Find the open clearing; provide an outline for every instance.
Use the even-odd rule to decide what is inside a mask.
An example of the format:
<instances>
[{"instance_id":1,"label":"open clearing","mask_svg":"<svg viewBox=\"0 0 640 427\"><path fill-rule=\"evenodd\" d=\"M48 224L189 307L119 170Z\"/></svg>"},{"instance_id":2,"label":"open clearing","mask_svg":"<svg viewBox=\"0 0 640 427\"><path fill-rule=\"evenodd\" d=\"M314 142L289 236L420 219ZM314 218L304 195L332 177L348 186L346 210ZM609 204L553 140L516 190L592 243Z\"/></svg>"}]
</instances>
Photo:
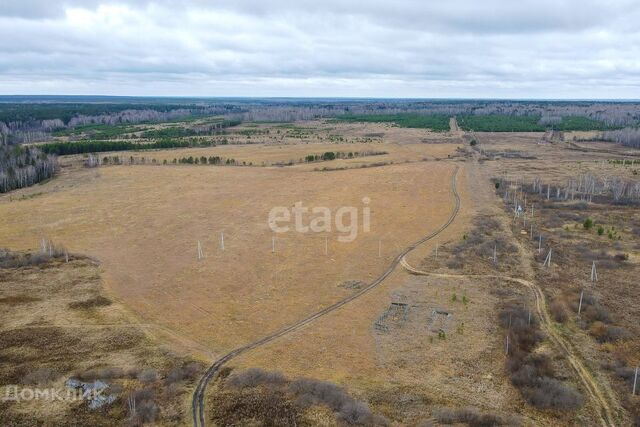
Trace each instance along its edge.
<instances>
[{"instance_id":1,"label":"open clearing","mask_svg":"<svg viewBox=\"0 0 640 427\"><path fill-rule=\"evenodd\" d=\"M349 280L367 280L380 272L398 250L435 227L448 215L450 201L448 186L453 167L451 163L422 162L351 171L317 172L285 168L231 168L195 166L165 167L107 167L94 170L74 170L37 189L40 194L20 201L15 194L0 201L0 240L10 247L18 249L34 248L43 236L74 250L100 259L104 268L107 289L147 322L156 322L192 339L218 354L287 324L352 292L338 285ZM269 210L276 205L289 207L301 200L305 206L327 206L334 214L340 206L352 206L362 210L364 196L371 199L371 233L362 233L352 243L340 243L334 226L331 233L286 233L276 236L276 253L271 252L273 234L267 223ZM196 244L199 239L202 243L206 259L196 261ZM221 251L219 241L222 231L225 237L225 251ZM378 257L380 239L382 243L382 257ZM325 237L328 241L328 255L325 255Z\"/></svg>"}]
</instances>

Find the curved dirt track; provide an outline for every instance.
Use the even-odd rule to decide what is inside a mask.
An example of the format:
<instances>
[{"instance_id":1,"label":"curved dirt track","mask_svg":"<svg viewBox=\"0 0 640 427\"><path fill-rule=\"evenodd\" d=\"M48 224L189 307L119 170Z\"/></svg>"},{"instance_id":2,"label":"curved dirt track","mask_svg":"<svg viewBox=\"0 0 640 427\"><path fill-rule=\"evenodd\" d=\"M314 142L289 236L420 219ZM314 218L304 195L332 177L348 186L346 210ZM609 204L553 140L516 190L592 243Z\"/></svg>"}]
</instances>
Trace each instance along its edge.
<instances>
[{"instance_id":1,"label":"curved dirt track","mask_svg":"<svg viewBox=\"0 0 640 427\"><path fill-rule=\"evenodd\" d=\"M460 198L457 191L456 180L459 169L457 165L452 177L451 190L454 200L454 207L447 221L436 230L407 247L393 259L388 268L377 278L366 287L348 297L329 306L324 309L272 334L233 350L213 363L202 376L193 394L192 401L192 414L194 427L205 427L205 393L208 385L223 365L241 354L270 342L278 338L297 330L319 318L334 311L359 297L381 284L395 269L401 262L406 255L420 245L434 238L446 229L456 218L460 209Z\"/></svg>"},{"instance_id":2,"label":"curved dirt track","mask_svg":"<svg viewBox=\"0 0 640 427\"><path fill-rule=\"evenodd\" d=\"M569 342L557 332L549 315L546 306L546 301L542 290L533 282L523 279L514 277L497 275L463 275L432 273L418 270L408 264L404 256L400 263L407 270L412 274L435 277L460 279L463 278L489 278L505 280L525 286L531 290L534 294L536 302L536 309L543 329L552 340L565 354L569 362L580 379L588 393L590 398L597 409L601 425L607 427L613 427L617 425L615 420L614 411L611 404L598 384L580 358L575 352Z\"/></svg>"}]
</instances>

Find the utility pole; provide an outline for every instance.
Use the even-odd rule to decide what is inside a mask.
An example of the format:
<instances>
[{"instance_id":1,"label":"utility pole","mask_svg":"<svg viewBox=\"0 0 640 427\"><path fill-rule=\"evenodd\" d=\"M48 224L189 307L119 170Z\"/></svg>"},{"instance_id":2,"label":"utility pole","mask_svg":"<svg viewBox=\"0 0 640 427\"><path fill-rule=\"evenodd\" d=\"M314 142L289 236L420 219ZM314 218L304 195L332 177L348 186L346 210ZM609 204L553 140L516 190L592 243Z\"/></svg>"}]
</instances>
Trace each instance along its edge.
<instances>
[{"instance_id":1,"label":"utility pole","mask_svg":"<svg viewBox=\"0 0 640 427\"><path fill-rule=\"evenodd\" d=\"M225 249L224 237L224 233L222 231L221 233L220 246L222 251L226 250Z\"/></svg>"}]
</instances>

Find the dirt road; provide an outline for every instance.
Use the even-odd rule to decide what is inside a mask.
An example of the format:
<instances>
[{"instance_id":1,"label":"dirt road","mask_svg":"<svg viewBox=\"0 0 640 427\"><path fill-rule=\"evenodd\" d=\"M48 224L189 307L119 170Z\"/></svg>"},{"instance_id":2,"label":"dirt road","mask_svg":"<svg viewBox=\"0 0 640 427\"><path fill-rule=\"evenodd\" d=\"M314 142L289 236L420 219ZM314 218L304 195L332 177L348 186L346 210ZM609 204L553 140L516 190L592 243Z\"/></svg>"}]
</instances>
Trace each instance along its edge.
<instances>
[{"instance_id":1,"label":"dirt road","mask_svg":"<svg viewBox=\"0 0 640 427\"><path fill-rule=\"evenodd\" d=\"M450 120L450 131L453 132L460 132L460 129L458 125L456 117L451 117Z\"/></svg>"}]
</instances>

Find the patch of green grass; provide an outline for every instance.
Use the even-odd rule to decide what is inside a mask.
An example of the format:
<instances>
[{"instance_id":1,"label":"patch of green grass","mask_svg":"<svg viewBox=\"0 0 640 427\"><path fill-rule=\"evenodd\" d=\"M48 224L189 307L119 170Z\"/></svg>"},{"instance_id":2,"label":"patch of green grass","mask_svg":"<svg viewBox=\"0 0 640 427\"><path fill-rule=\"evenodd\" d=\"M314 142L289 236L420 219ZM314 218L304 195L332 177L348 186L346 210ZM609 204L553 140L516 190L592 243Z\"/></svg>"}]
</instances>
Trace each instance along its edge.
<instances>
[{"instance_id":1,"label":"patch of green grass","mask_svg":"<svg viewBox=\"0 0 640 427\"><path fill-rule=\"evenodd\" d=\"M112 139L122 135L143 130L145 129L144 127L128 125L90 124L92 125L86 125L80 126L70 129L59 129L52 132L52 136L64 136L79 135L86 134L88 139L102 139L100 140Z\"/></svg>"}]
</instances>

